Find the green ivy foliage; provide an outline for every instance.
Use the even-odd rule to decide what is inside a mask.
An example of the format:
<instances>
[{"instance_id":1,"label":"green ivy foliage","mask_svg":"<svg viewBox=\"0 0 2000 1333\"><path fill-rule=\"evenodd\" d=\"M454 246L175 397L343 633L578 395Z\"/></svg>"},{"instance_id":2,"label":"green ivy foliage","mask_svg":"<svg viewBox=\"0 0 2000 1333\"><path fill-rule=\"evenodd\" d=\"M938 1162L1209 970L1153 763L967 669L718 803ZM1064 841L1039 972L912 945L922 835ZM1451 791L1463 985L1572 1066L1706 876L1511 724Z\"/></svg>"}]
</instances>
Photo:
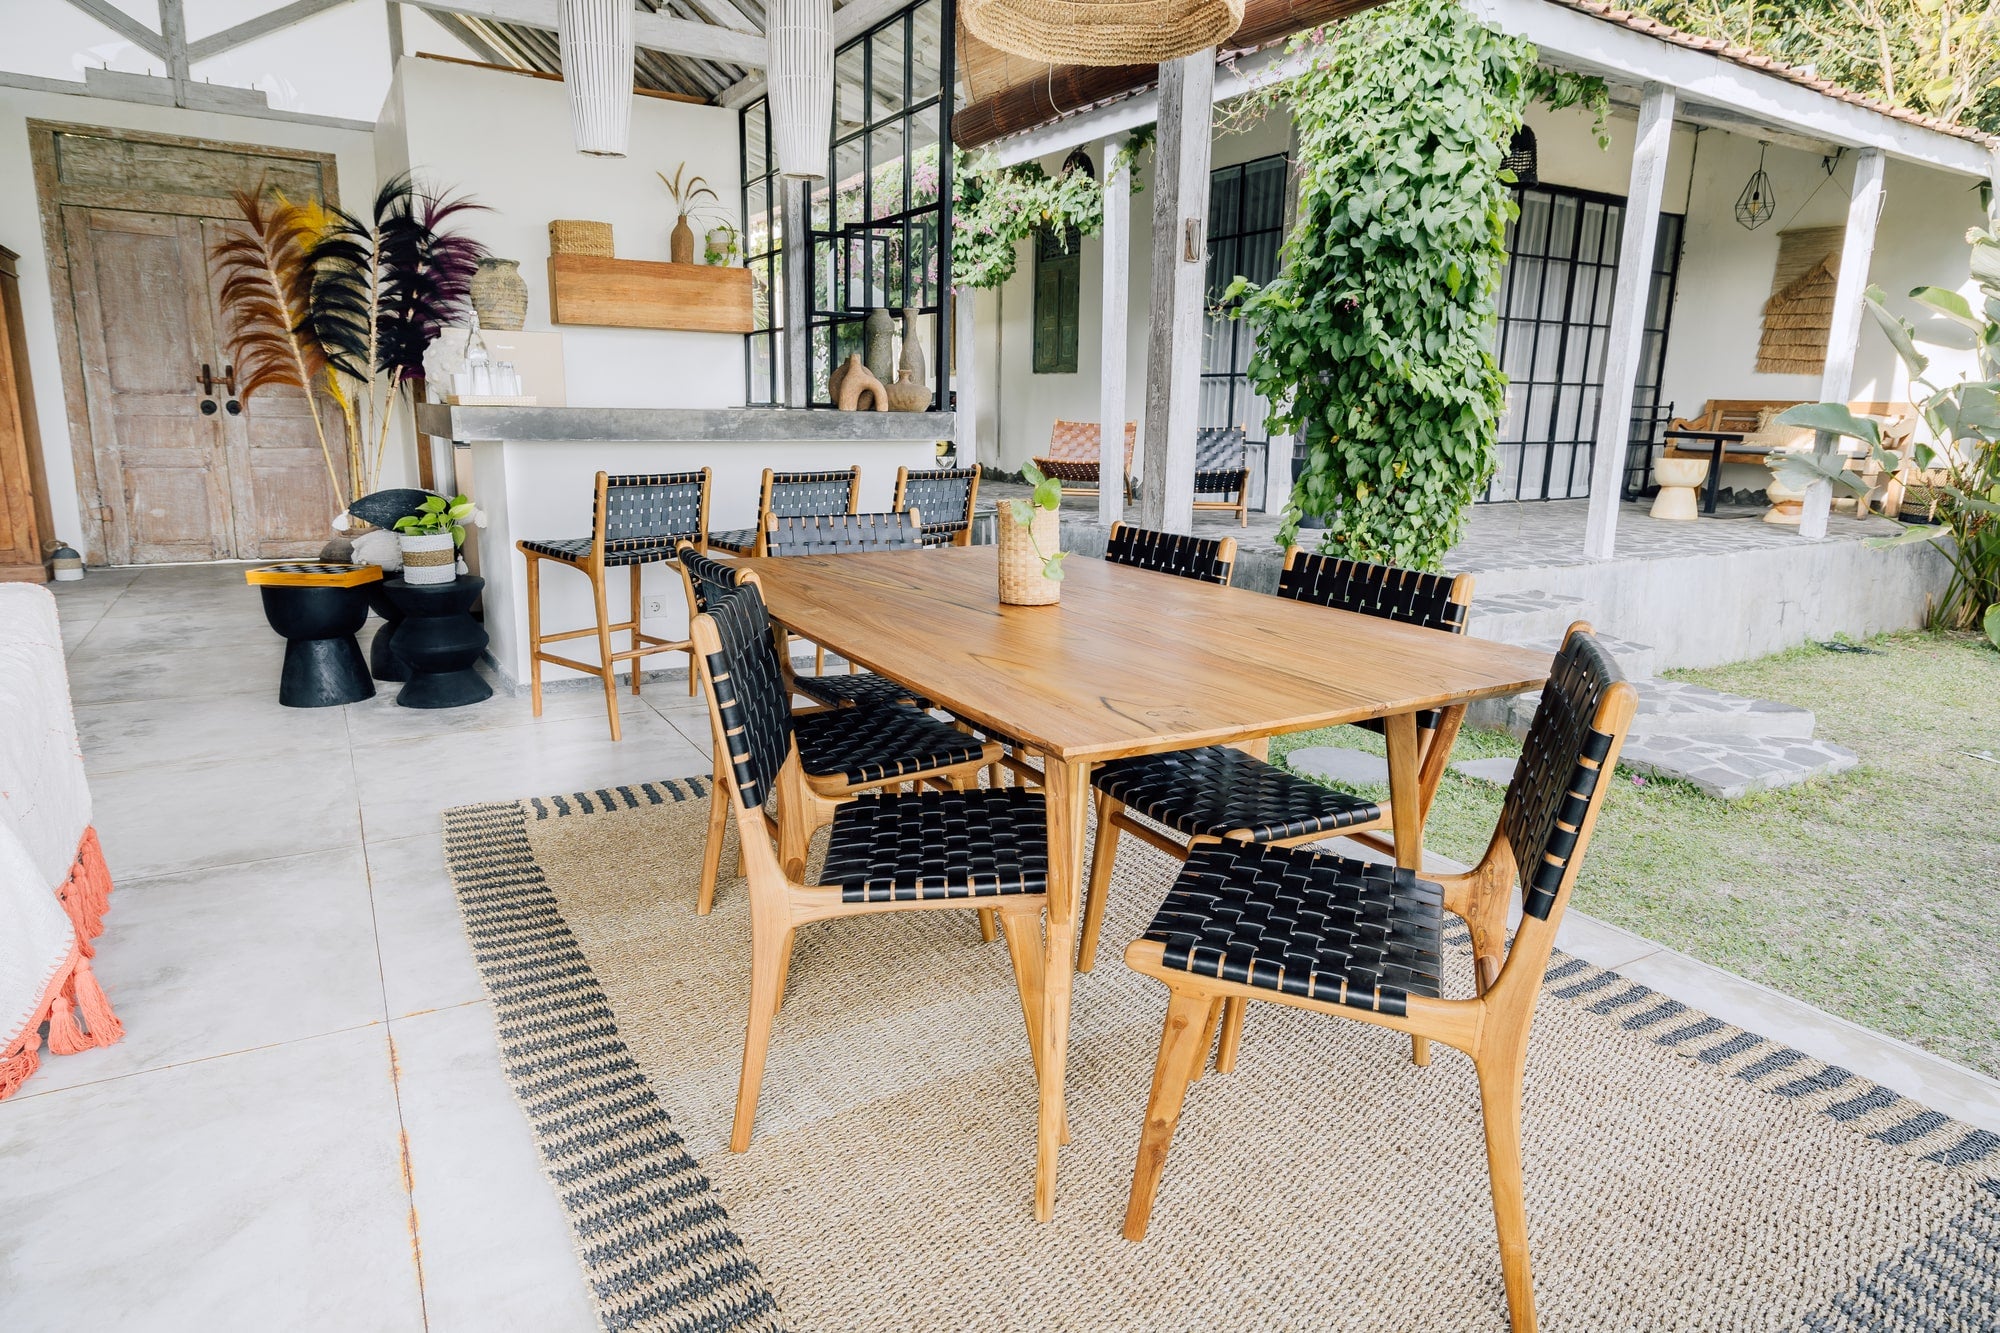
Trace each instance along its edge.
<instances>
[{"instance_id":1,"label":"green ivy foliage","mask_svg":"<svg viewBox=\"0 0 2000 1333\"><path fill-rule=\"evenodd\" d=\"M1044 227L1056 227L1060 236L1099 234L1103 225L1103 188L1100 180L1083 171L1061 171L1052 176L1035 162L1002 168L989 153L975 159L958 152L954 180L952 275L957 288L993 289L1005 284L1017 270L1019 244ZM1153 126L1132 134L1118 152L1124 166L1131 171L1138 153L1152 142ZM1133 194L1139 192L1137 172L1132 169Z\"/></svg>"},{"instance_id":2,"label":"green ivy foliage","mask_svg":"<svg viewBox=\"0 0 2000 1333\"><path fill-rule=\"evenodd\" d=\"M1506 225L1516 210L1500 162L1505 144L1521 122L1535 50L1525 42L1486 29L1460 5L1400 0L1293 40L1311 59L1303 74L1266 94L1290 108L1299 138L1299 220L1284 244L1281 275L1258 290L1239 280L1230 289L1257 332L1249 379L1273 407L1270 428L1304 442L1307 462L1284 515L1280 543L1295 541L1302 514L1325 521L1320 551L1432 570L1461 535L1464 512L1492 472L1506 382L1492 354Z\"/></svg>"}]
</instances>

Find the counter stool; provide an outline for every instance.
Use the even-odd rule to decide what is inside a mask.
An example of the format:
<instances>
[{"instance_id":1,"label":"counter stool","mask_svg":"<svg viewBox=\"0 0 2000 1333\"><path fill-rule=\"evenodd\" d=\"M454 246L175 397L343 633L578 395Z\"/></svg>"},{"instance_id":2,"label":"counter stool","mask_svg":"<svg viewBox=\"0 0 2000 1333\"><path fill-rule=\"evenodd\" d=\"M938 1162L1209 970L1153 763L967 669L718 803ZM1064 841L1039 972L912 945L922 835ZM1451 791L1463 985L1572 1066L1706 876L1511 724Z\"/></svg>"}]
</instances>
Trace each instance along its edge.
<instances>
[{"instance_id":1,"label":"counter stool","mask_svg":"<svg viewBox=\"0 0 2000 1333\"><path fill-rule=\"evenodd\" d=\"M666 640L642 631L641 567L647 564L673 561L678 542L705 540L712 470L707 468L677 474L596 475L591 536L516 542L526 561L533 713L542 714L542 665L548 662L599 677L604 686L612 740L621 738L614 669L619 662L632 662L631 692L640 694L643 657L662 652L689 652L689 691L695 692L694 663L688 640ZM595 606L594 626L545 635L541 630L540 563L546 559L584 572L591 582ZM611 624L607 609L607 569L620 566L630 569L630 620ZM543 644L593 636L598 640L599 661L591 664L543 652ZM633 646L614 652L611 635L629 630Z\"/></svg>"},{"instance_id":2,"label":"counter stool","mask_svg":"<svg viewBox=\"0 0 2000 1333\"><path fill-rule=\"evenodd\" d=\"M766 536L771 515L790 517L850 513L857 511L860 469L858 465L845 469L808 472L780 472L767 468L763 471L756 525L752 528L708 533L708 547L739 556L762 556L767 553Z\"/></svg>"}]
</instances>

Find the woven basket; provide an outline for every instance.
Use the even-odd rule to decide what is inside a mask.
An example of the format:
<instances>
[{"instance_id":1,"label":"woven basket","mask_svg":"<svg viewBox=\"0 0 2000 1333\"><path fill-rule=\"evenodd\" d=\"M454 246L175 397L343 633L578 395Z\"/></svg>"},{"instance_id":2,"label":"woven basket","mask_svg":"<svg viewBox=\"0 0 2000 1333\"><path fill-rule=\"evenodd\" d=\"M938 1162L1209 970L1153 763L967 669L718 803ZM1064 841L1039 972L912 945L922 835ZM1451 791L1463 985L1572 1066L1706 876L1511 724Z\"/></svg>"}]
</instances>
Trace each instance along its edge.
<instances>
[{"instance_id":1,"label":"woven basket","mask_svg":"<svg viewBox=\"0 0 2000 1333\"><path fill-rule=\"evenodd\" d=\"M1221 43L1237 30L1243 19L1245 0L1158 0L1153 4L1130 0L961 0L959 11L970 33L992 47L1053 65L1116 66L1154 64L1184 56Z\"/></svg>"},{"instance_id":2,"label":"woven basket","mask_svg":"<svg viewBox=\"0 0 2000 1333\"><path fill-rule=\"evenodd\" d=\"M1060 547L1060 511L1036 508L1031 529L1016 522L1004 501L995 517L999 575L999 601L1008 605L1034 606L1055 604L1060 600L1061 583L1044 576L1042 560L1035 548L1052 554Z\"/></svg>"},{"instance_id":3,"label":"woven basket","mask_svg":"<svg viewBox=\"0 0 2000 1333\"><path fill-rule=\"evenodd\" d=\"M573 254L609 258L614 257L612 224L605 222L574 220L553 220L548 225L551 254Z\"/></svg>"}]
</instances>

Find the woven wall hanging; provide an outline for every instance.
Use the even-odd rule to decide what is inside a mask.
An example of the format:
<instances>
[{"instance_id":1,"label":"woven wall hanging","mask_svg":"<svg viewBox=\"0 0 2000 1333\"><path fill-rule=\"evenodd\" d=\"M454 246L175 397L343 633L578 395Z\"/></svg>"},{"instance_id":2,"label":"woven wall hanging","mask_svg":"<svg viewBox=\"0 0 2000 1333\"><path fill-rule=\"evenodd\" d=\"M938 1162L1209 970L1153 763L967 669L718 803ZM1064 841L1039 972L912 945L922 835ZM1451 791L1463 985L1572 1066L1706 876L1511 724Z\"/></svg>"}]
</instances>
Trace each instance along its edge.
<instances>
[{"instance_id":1,"label":"woven wall hanging","mask_svg":"<svg viewBox=\"0 0 2000 1333\"><path fill-rule=\"evenodd\" d=\"M1792 229L1779 233L1779 252L1770 296L1765 304L1756 368L1760 373L1821 374L1824 368L1844 235L1842 227Z\"/></svg>"},{"instance_id":2,"label":"woven wall hanging","mask_svg":"<svg viewBox=\"0 0 2000 1333\"><path fill-rule=\"evenodd\" d=\"M959 13L971 34L995 48L1055 65L1114 66L1164 63L1218 44L1235 32L1243 20L1244 0L961 0Z\"/></svg>"}]
</instances>

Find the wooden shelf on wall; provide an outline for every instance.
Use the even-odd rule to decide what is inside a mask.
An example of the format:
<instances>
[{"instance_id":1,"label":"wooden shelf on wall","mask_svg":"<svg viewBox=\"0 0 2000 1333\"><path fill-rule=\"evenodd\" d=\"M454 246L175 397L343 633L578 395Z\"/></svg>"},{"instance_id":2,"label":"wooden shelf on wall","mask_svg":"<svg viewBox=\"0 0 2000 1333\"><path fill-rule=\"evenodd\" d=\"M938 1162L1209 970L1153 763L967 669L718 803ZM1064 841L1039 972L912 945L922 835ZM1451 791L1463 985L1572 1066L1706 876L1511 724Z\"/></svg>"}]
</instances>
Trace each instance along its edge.
<instances>
[{"instance_id":1,"label":"wooden shelf on wall","mask_svg":"<svg viewBox=\"0 0 2000 1333\"><path fill-rule=\"evenodd\" d=\"M749 334L753 328L751 272L746 268L627 260L572 254L553 254L549 259L552 322L559 325L586 325Z\"/></svg>"}]
</instances>

